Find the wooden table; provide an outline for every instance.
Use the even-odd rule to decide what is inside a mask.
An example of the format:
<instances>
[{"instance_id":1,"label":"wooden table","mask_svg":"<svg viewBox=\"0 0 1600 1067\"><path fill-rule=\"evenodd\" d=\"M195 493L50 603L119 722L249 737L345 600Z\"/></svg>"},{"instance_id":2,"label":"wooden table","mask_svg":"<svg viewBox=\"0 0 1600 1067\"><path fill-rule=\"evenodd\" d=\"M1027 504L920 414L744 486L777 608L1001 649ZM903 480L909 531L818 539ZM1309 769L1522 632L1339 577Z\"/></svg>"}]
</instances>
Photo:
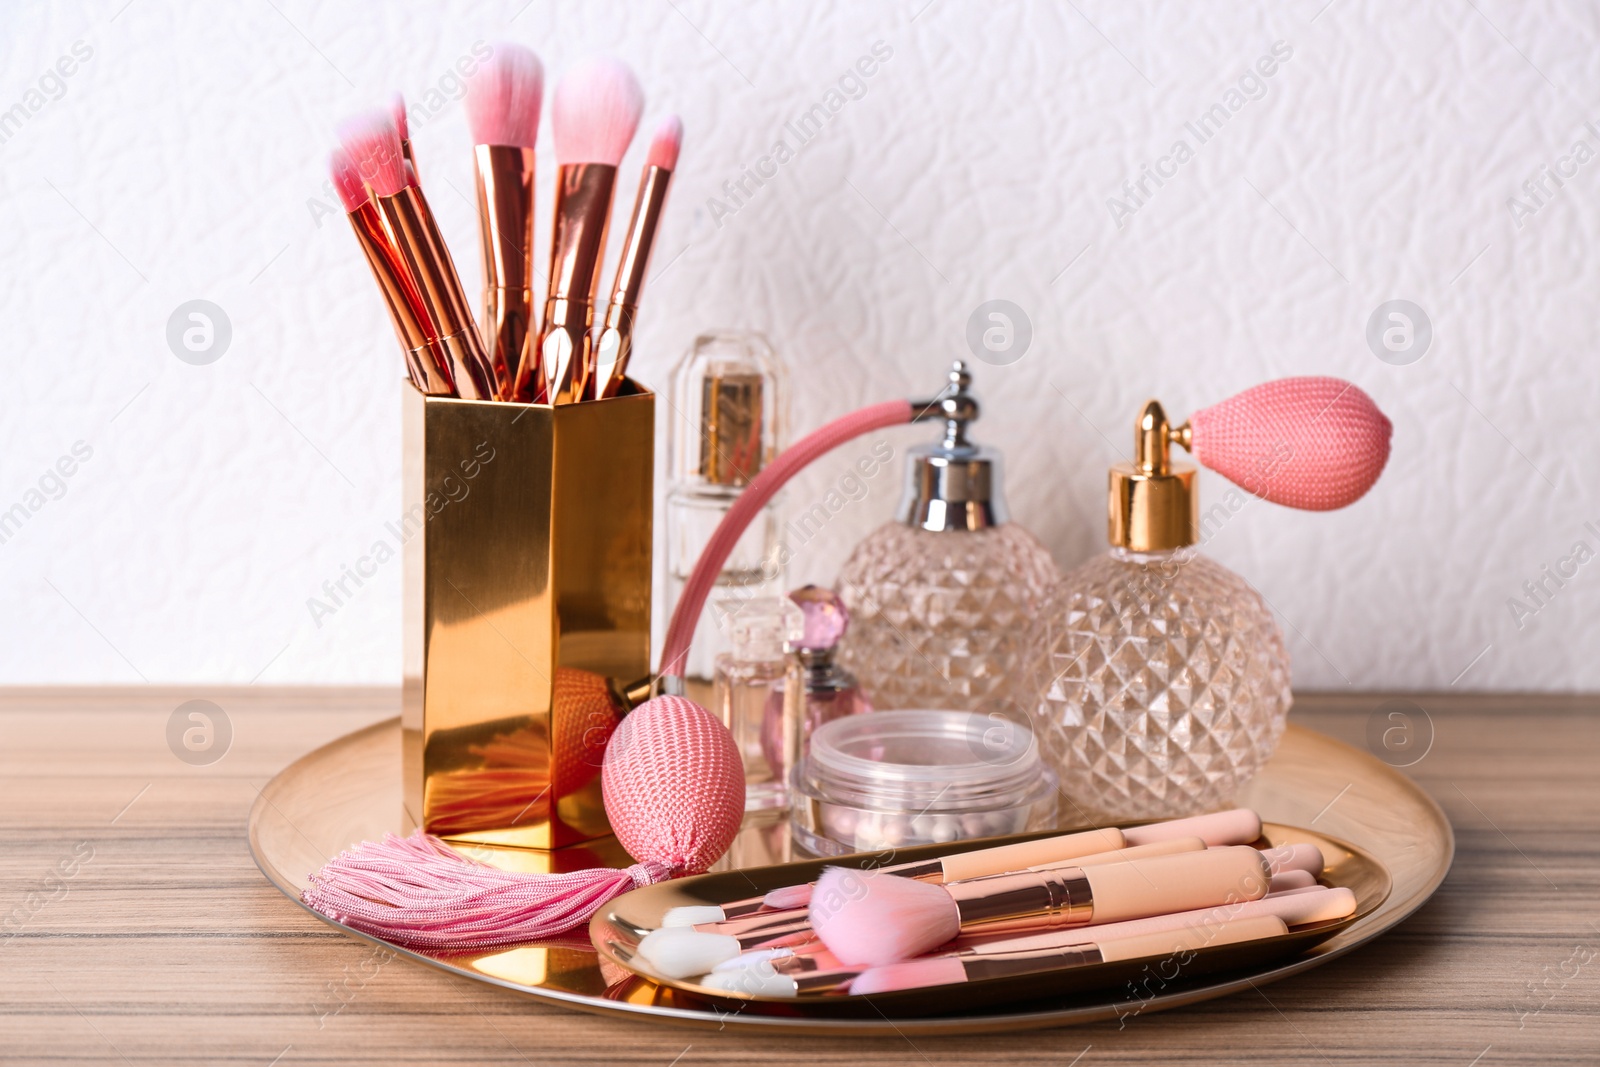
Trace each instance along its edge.
<instances>
[{"instance_id":1,"label":"wooden table","mask_svg":"<svg viewBox=\"0 0 1600 1067\"><path fill-rule=\"evenodd\" d=\"M1410 771L1438 800L1457 829L1459 850L1454 869L1437 896L1411 920L1377 943L1298 978L1192 1008L1088 1027L950 1039L760 1039L734 1032L698 1032L569 1012L402 961L376 961L373 950L317 922L286 901L254 868L244 837L245 816L260 787L297 755L396 711L395 693L370 690L171 690L12 690L0 696L0 1062L273 1064L332 1063L640 1063L664 1067L714 1063L1056 1063L1438 1063L1455 1067L1600 1062L1600 697L1411 696L1433 719L1433 747ZM1295 720L1360 746L1383 696L1302 695ZM186 712L169 747L169 725L181 703L207 698L224 711L233 736L225 756L205 764L216 750L179 760Z\"/></svg>"}]
</instances>

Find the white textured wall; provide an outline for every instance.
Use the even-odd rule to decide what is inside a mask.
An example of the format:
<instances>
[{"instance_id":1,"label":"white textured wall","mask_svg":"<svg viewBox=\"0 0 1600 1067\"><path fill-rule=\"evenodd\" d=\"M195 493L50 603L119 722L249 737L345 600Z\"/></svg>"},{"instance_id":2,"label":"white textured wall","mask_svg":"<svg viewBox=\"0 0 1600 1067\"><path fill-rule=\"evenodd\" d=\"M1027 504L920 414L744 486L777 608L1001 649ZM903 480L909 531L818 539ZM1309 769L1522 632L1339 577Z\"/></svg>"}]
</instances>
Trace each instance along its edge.
<instances>
[{"instance_id":1,"label":"white textured wall","mask_svg":"<svg viewBox=\"0 0 1600 1067\"><path fill-rule=\"evenodd\" d=\"M7 5L0 111L23 105L0 146L0 231L5 234L0 506L41 504L0 547L0 682L394 682L399 674L399 564L391 563L319 628L306 601L367 549L398 510L399 358L353 240L324 190L322 166L335 120L396 87L423 104L475 42L507 37L535 46L553 73L584 53L609 49L634 64L650 94L649 116L678 109L689 132L665 232L639 344L638 376L658 386L696 331L716 324L763 328L795 369L795 424L804 429L862 403L933 389L963 340L971 309L993 297L1015 301L1032 318L1032 348L1014 365L977 368L987 410L980 437L1008 452L1012 509L1069 565L1102 548L1103 476L1148 394L1183 413L1268 377L1322 372L1353 378L1396 421L1394 461L1375 493L1344 513L1305 516L1258 504L1228 523L1210 548L1262 589L1286 623L1302 687L1600 688L1600 563L1588 562L1519 628L1507 600L1583 541L1600 551L1600 372L1596 372L1600 162L1571 157L1576 141L1599 151L1600 13L1576 3L1317 1L1277 4L980 3L963 0L715 5L702 1L363 4L260 0L228 5L112 0ZM459 102L413 118L424 182L475 288L467 138ZM729 214L711 204L805 112L880 40L892 53L819 138ZM828 580L850 545L892 510L899 473L881 477L800 553L797 578ZM1414 300L1432 320L1432 348L1407 367L1380 362L1364 340L1368 314L1391 298ZM180 362L165 341L169 314L196 297L216 302L232 321L231 347L209 366ZM1185 129L1280 40L1293 53L1205 145ZM1119 227L1107 202L1183 137L1196 152ZM56 500L28 493L78 442L90 451ZM790 505L813 501L855 456L847 450L790 494ZM1548 165L1572 174L1540 204L1519 188ZM61 82L42 75L79 43L93 54Z\"/></svg>"}]
</instances>

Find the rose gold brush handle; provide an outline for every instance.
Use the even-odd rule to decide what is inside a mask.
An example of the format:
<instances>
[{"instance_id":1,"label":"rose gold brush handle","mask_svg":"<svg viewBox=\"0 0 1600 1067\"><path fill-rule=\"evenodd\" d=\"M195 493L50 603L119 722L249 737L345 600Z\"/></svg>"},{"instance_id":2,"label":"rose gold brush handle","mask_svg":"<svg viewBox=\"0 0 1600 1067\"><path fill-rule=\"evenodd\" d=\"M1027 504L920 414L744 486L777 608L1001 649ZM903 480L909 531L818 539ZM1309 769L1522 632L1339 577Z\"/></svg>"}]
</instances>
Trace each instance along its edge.
<instances>
[{"instance_id":1,"label":"rose gold brush handle","mask_svg":"<svg viewBox=\"0 0 1600 1067\"><path fill-rule=\"evenodd\" d=\"M538 397L549 404L569 404L582 398L589 367L594 292L604 248L617 167L600 163L565 164L559 168L552 229L549 289L540 333L525 352L518 369L514 396L525 403ZM534 379L536 369L542 382Z\"/></svg>"},{"instance_id":2,"label":"rose gold brush handle","mask_svg":"<svg viewBox=\"0 0 1600 1067\"><path fill-rule=\"evenodd\" d=\"M481 144L474 146L484 286L482 333L495 382L497 400L513 398L516 373L527 338L533 327L533 304L531 254L534 231L534 192L535 152L531 147Z\"/></svg>"},{"instance_id":3,"label":"rose gold brush handle","mask_svg":"<svg viewBox=\"0 0 1600 1067\"><path fill-rule=\"evenodd\" d=\"M631 338L655 238L673 171L659 166L648 166L642 178L620 258L604 323L596 346L595 365L588 392L591 399L613 396L622 383L631 354Z\"/></svg>"},{"instance_id":4,"label":"rose gold brush handle","mask_svg":"<svg viewBox=\"0 0 1600 1067\"><path fill-rule=\"evenodd\" d=\"M389 228L402 251L433 318L439 337L438 343L450 367L457 394L466 399L491 401L494 397L493 374L450 254L420 188L411 184L393 195L375 198Z\"/></svg>"},{"instance_id":5,"label":"rose gold brush handle","mask_svg":"<svg viewBox=\"0 0 1600 1067\"><path fill-rule=\"evenodd\" d=\"M427 395L453 396L454 390L447 363L442 363L431 321L406 264L391 244L377 208L369 201L347 215L390 311L391 319L405 355L409 375L414 385Z\"/></svg>"}]
</instances>

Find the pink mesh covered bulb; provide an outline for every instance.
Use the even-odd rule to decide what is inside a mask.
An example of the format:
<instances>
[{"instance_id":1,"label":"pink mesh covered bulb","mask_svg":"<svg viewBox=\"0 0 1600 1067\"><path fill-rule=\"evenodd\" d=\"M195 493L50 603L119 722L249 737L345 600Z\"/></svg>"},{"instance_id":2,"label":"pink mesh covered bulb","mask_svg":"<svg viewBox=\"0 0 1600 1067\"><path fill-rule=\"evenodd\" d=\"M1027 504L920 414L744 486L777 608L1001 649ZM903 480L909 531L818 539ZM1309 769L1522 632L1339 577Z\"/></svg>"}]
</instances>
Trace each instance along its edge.
<instances>
[{"instance_id":1,"label":"pink mesh covered bulb","mask_svg":"<svg viewBox=\"0 0 1600 1067\"><path fill-rule=\"evenodd\" d=\"M601 776L605 805L615 835L628 853L640 861L660 863L678 874L704 872L727 850L737 832L744 810L745 789L742 762L729 730L699 704L680 696L659 696L640 706L626 717L608 744Z\"/></svg>"},{"instance_id":2,"label":"pink mesh covered bulb","mask_svg":"<svg viewBox=\"0 0 1600 1067\"><path fill-rule=\"evenodd\" d=\"M1379 478L1389 455L1392 424L1365 392L1348 382L1332 377L1297 377L1264 383L1191 415L1191 449L1197 461L1265 500L1305 510L1324 511L1345 507L1362 497Z\"/></svg>"}]
</instances>

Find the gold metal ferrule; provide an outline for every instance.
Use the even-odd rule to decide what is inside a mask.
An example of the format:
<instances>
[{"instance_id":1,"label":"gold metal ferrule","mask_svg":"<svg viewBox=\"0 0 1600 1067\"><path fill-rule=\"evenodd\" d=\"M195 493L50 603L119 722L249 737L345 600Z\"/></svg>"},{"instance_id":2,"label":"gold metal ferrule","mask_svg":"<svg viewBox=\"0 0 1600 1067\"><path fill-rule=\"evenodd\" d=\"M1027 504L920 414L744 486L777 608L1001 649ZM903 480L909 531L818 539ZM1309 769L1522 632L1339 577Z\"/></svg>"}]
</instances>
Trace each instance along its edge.
<instances>
[{"instance_id":1,"label":"gold metal ferrule","mask_svg":"<svg viewBox=\"0 0 1600 1067\"><path fill-rule=\"evenodd\" d=\"M632 347L631 339L656 235L673 171L657 166L647 166L643 174L621 253L604 324L600 332L588 395L597 398L613 395L625 374Z\"/></svg>"},{"instance_id":2,"label":"gold metal ferrule","mask_svg":"<svg viewBox=\"0 0 1600 1067\"><path fill-rule=\"evenodd\" d=\"M484 283L482 334L496 382L497 399L512 399L517 369L533 319L531 252L534 238L535 151L530 147L480 144L473 147Z\"/></svg>"},{"instance_id":3,"label":"gold metal ferrule","mask_svg":"<svg viewBox=\"0 0 1600 1067\"><path fill-rule=\"evenodd\" d=\"M1104 962L1101 952L1093 943L1053 949L997 954L962 956L961 962L968 981L1021 976L1073 967L1098 964Z\"/></svg>"},{"instance_id":4,"label":"gold metal ferrule","mask_svg":"<svg viewBox=\"0 0 1600 1067\"><path fill-rule=\"evenodd\" d=\"M494 386L492 373L488 367L485 352L475 326L469 320L465 329L455 334L440 338L438 348L451 370L452 377L457 384L457 393L462 399L494 400Z\"/></svg>"},{"instance_id":5,"label":"gold metal ferrule","mask_svg":"<svg viewBox=\"0 0 1600 1067\"><path fill-rule=\"evenodd\" d=\"M960 919L960 930L963 935L1045 930L1089 924L1094 914L1090 884L1080 868L1064 868L1045 872L1032 871L1000 874L946 883L944 887L956 902Z\"/></svg>"},{"instance_id":6,"label":"gold metal ferrule","mask_svg":"<svg viewBox=\"0 0 1600 1067\"><path fill-rule=\"evenodd\" d=\"M1109 472L1108 517L1108 537L1112 546L1140 553L1173 550L1195 544L1199 519L1198 496L1194 489L1195 466L1170 462L1169 447L1174 442L1188 448L1189 434L1187 425L1174 430L1158 400L1148 400L1135 427L1136 443L1134 461L1114 464Z\"/></svg>"},{"instance_id":7,"label":"gold metal ferrule","mask_svg":"<svg viewBox=\"0 0 1600 1067\"><path fill-rule=\"evenodd\" d=\"M457 395L464 399L485 400L494 399L493 375L451 256L419 186L408 186L391 196L375 197L387 227L404 255L450 363Z\"/></svg>"},{"instance_id":8,"label":"gold metal ferrule","mask_svg":"<svg viewBox=\"0 0 1600 1067\"><path fill-rule=\"evenodd\" d=\"M878 872L924 881L943 882L945 877L943 860L939 857L927 860L910 862L880 868Z\"/></svg>"},{"instance_id":9,"label":"gold metal ferrule","mask_svg":"<svg viewBox=\"0 0 1600 1067\"><path fill-rule=\"evenodd\" d=\"M775 939L810 930L809 912L807 908L793 909L767 911L705 924L696 927L702 931L737 937L746 948L766 943Z\"/></svg>"},{"instance_id":10,"label":"gold metal ferrule","mask_svg":"<svg viewBox=\"0 0 1600 1067\"><path fill-rule=\"evenodd\" d=\"M862 973L860 968L848 969L819 970L795 974L779 971L794 979L797 994L802 996L836 992L846 989L853 980Z\"/></svg>"},{"instance_id":11,"label":"gold metal ferrule","mask_svg":"<svg viewBox=\"0 0 1600 1067\"><path fill-rule=\"evenodd\" d=\"M579 163L559 166L553 212L549 285L542 326L536 341L530 338L531 353L525 349L515 381L515 398L525 401L533 399L542 388L534 373L542 377L543 402L557 406L581 400L589 371L590 339L594 304L615 184L616 166L599 163Z\"/></svg>"},{"instance_id":12,"label":"gold metal ferrule","mask_svg":"<svg viewBox=\"0 0 1600 1067\"><path fill-rule=\"evenodd\" d=\"M593 399L613 395L625 374L626 367L631 357L633 328L638 309L623 305L613 304L608 307L603 325L594 344L593 371L586 390L588 398Z\"/></svg>"}]
</instances>

